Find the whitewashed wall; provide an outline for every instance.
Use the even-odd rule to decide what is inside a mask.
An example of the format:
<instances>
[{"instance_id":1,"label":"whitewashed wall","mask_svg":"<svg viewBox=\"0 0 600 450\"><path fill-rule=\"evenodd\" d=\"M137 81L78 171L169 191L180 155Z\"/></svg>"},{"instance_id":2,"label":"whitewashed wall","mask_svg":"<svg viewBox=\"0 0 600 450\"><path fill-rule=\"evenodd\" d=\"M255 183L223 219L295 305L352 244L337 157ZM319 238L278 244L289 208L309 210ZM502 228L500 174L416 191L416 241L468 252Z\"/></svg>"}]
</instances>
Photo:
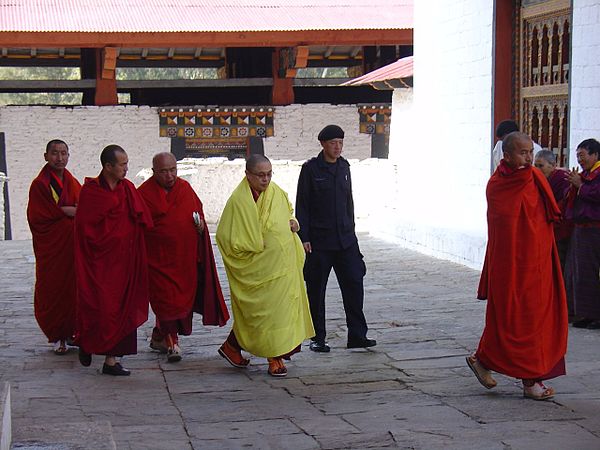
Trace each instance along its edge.
<instances>
[{"instance_id":1,"label":"whitewashed wall","mask_svg":"<svg viewBox=\"0 0 600 450\"><path fill-rule=\"evenodd\" d=\"M26 239L30 237L25 215L29 185L44 163L43 156L45 145L49 140L56 138L65 140L69 144L71 156L68 168L81 182L85 176L96 176L100 170L99 154L103 147L112 143L120 144L128 153L130 163L128 177L133 180L138 172L149 165L153 154L170 149L170 139L159 137L157 108L137 106L56 108L46 107L23 107L0 107L0 131L5 132L8 172L11 176L9 191L11 206L12 235L14 239ZM359 118L356 105L315 105L276 106L275 117L275 136L265 140L265 154L273 160L293 160L303 161L318 153L320 148L316 137L322 126L336 122L346 130L345 156L362 159L370 157L370 136L359 132Z\"/></svg>"},{"instance_id":2,"label":"whitewashed wall","mask_svg":"<svg viewBox=\"0 0 600 450\"><path fill-rule=\"evenodd\" d=\"M190 183L202 201L207 222L214 225L219 219L226 202L233 191L244 177L245 161L241 159L230 161L224 158L211 158L207 159L185 159L178 162L178 175ZM392 173L389 169L393 166L387 160L371 159L360 160L350 159L355 205L357 231L369 231L371 227L371 218L373 211L381 207L380 189L382 185L393 185L395 181ZM272 160L273 170L273 181L286 191L291 203L295 204L298 177L303 161L280 160ZM138 173L135 180L138 184L144 181L152 175L151 169L147 168Z\"/></svg>"},{"instance_id":3,"label":"whitewashed wall","mask_svg":"<svg viewBox=\"0 0 600 450\"><path fill-rule=\"evenodd\" d=\"M486 213L485 188L489 175L489 154L491 148L492 104L493 0L439 0L433 8L425 2L415 2L414 37L415 62L412 107L408 106L411 96L409 92L399 91L394 94L390 142L390 159L397 164L389 170L395 171L397 183L387 189L383 185L380 193L388 198L388 204L372 217L372 233L427 254L461 263L474 268L480 268L485 254L486 234Z\"/></svg>"},{"instance_id":4,"label":"whitewashed wall","mask_svg":"<svg viewBox=\"0 0 600 450\"><path fill-rule=\"evenodd\" d=\"M600 3L596 0L573 0L572 42L570 82L571 87L570 108L570 167L577 166L577 160L575 155L576 147L583 140L589 138L600 139L600 34L598 30L600 26Z\"/></svg>"}]
</instances>

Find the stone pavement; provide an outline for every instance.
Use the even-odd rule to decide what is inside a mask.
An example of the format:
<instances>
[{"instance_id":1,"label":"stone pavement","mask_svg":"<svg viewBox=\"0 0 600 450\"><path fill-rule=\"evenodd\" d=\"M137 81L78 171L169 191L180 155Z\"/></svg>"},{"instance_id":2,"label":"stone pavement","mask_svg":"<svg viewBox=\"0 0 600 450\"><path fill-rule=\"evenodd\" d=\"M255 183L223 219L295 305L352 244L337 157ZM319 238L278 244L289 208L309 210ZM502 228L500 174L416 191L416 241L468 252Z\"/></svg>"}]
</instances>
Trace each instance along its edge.
<instances>
[{"instance_id":1,"label":"stone pavement","mask_svg":"<svg viewBox=\"0 0 600 450\"><path fill-rule=\"evenodd\" d=\"M368 236L359 236L367 264L365 313L378 346L368 350L346 350L344 321L339 290L332 278L328 295L329 354L313 354L307 347L288 364L289 376L280 380L267 376L265 359L253 358L248 370L231 368L216 352L230 328L204 328L196 317L194 335L183 338L184 360L176 364L166 364L164 356L147 349L152 319L138 331L139 355L125 358L124 365L133 370L132 377L115 378L99 374L102 358L96 356L90 368L80 367L75 350L63 357L55 356L36 325L32 310L33 259L30 241L0 242L0 381L10 381L12 388L13 446L24 449L172 449L297 449L394 448L440 449L600 449L600 332L570 329L568 375L552 382L558 393L554 401L540 402L524 399L518 382L498 375L499 387L487 392L465 366L464 356L476 346L483 323L485 303L474 300L479 273L465 267L429 258ZM218 261L226 297L228 292L223 266Z\"/></svg>"}]
</instances>

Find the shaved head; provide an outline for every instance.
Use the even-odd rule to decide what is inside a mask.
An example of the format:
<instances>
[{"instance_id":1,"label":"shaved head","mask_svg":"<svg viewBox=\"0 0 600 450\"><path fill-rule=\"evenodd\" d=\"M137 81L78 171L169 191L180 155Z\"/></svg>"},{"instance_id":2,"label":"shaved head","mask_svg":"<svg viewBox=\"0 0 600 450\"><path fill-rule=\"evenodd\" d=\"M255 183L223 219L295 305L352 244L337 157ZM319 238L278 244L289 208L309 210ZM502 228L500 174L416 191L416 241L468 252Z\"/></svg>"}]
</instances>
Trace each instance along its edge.
<instances>
[{"instance_id":1,"label":"shaved head","mask_svg":"<svg viewBox=\"0 0 600 450\"><path fill-rule=\"evenodd\" d=\"M164 189L168 191L173 188L177 180L177 162L175 157L172 153L166 152L155 154L152 160L152 166L153 176L156 182Z\"/></svg>"},{"instance_id":2,"label":"shaved head","mask_svg":"<svg viewBox=\"0 0 600 450\"><path fill-rule=\"evenodd\" d=\"M266 156L259 154L251 154L246 160L246 170L249 171L255 171L256 167L260 164L265 163L269 163L270 165L270 161Z\"/></svg>"},{"instance_id":3,"label":"shaved head","mask_svg":"<svg viewBox=\"0 0 600 450\"><path fill-rule=\"evenodd\" d=\"M511 132L502 140L502 146L504 155L503 159L507 165L515 169L528 167L531 166L533 158L533 142L527 134L520 132Z\"/></svg>"},{"instance_id":4,"label":"shaved head","mask_svg":"<svg viewBox=\"0 0 600 450\"><path fill-rule=\"evenodd\" d=\"M163 152L155 154L152 160L152 167L156 169L157 165L162 165L166 163L175 163L176 165L176 159L174 155L172 153L168 152Z\"/></svg>"},{"instance_id":5,"label":"shaved head","mask_svg":"<svg viewBox=\"0 0 600 450\"><path fill-rule=\"evenodd\" d=\"M517 145L519 141L531 141L531 138L526 134L522 132L516 131L510 133L503 138L502 143L502 149L504 153L512 153L517 149Z\"/></svg>"}]
</instances>

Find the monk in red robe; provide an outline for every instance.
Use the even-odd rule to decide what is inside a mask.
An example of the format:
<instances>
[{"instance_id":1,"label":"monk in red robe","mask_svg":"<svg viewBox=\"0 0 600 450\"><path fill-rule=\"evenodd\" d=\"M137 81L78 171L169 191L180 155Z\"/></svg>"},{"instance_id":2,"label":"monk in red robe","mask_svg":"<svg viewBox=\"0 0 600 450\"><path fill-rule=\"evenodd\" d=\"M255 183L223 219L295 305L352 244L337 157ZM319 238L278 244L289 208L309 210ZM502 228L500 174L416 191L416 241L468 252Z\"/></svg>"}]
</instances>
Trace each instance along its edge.
<instances>
[{"instance_id":1,"label":"monk in red robe","mask_svg":"<svg viewBox=\"0 0 600 450\"><path fill-rule=\"evenodd\" d=\"M74 248L73 244L74 228L74 218L81 188L80 184L66 168L69 158L69 148L63 140L53 140L47 143L44 159L48 162L31 184L27 212L28 223L32 234L34 252L36 259L36 278L34 298L34 309L36 320L49 341L54 344L54 353L63 356L68 351L67 342L73 338L75 327L75 297L76 291L74 271Z\"/></svg>"},{"instance_id":2,"label":"monk in red robe","mask_svg":"<svg viewBox=\"0 0 600 450\"><path fill-rule=\"evenodd\" d=\"M91 365L92 354L106 355L101 373L118 376L129 376L131 372L123 367L114 357L137 353L136 331L148 318L148 273L144 229L152 226L151 216L143 200L131 182L125 178L128 168L128 158L126 152L118 145L108 145L101 153L102 172L95 178L86 178L80 197L75 223L75 268L77 287L76 341L80 347L79 358L83 366Z\"/></svg>"},{"instance_id":3,"label":"monk in red robe","mask_svg":"<svg viewBox=\"0 0 600 450\"><path fill-rule=\"evenodd\" d=\"M485 327L476 354L467 357L467 362L482 385L489 389L497 385L491 374L491 370L523 380L524 397L540 400L552 398L555 390L544 385L543 380L566 374L564 358L567 346L567 308L565 290L552 225L560 219L560 212L549 184L544 175L532 167L533 143L525 133L513 132L503 140L504 157L487 185L488 215L488 245L477 297L487 302Z\"/></svg>"},{"instance_id":4,"label":"monk in red robe","mask_svg":"<svg viewBox=\"0 0 600 450\"><path fill-rule=\"evenodd\" d=\"M153 176L138 188L151 213L154 227L146 230L146 244L149 268L150 302L156 317L156 325L153 330L150 347L167 353L167 362L179 362L183 356L177 335L191 335L193 311L202 314L204 325L225 325L229 317L219 282L209 233L204 218L202 203L188 182L177 177L177 161L172 153L159 153L153 157Z\"/></svg>"}]
</instances>

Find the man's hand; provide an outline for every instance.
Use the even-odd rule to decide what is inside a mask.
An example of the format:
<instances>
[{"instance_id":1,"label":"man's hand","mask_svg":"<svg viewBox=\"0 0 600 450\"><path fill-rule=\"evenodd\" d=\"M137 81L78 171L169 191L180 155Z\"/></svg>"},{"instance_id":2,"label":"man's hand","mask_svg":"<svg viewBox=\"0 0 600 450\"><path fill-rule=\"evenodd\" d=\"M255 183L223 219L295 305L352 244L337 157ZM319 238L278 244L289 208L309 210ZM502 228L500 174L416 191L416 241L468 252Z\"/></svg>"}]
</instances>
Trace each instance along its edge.
<instances>
[{"instance_id":1,"label":"man's hand","mask_svg":"<svg viewBox=\"0 0 600 450\"><path fill-rule=\"evenodd\" d=\"M296 220L292 219L290 219L289 222L291 231L294 233L298 232L299 228L299 225Z\"/></svg>"},{"instance_id":2,"label":"man's hand","mask_svg":"<svg viewBox=\"0 0 600 450\"><path fill-rule=\"evenodd\" d=\"M197 224L195 224L196 229L199 235L202 235L204 231L205 227L204 219L200 218Z\"/></svg>"},{"instance_id":3,"label":"man's hand","mask_svg":"<svg viewBox=\"0 0 600 450\"><path fill-rule=\"evenodd\" d=\"M69 217L74 217L76 213L76 206L63 206L61 207L60 207L64 214Z\"/></svg>"},{"instance_id":4,"label":"man's hand","mask_svg":"<svg viewBox=\"0 0 600 450\"><path fill-rule=\"evenodd\" d=\"M304 249L307 254L312 252L311 242L304 242L303 245Z\"/></svg>"},{"instance_id":5,"label":"man's hand","mask_svg":"<svg viewBox=\"0 0 600 450\"><path fill-rule=\"evenodd\" d=\"M583 183L582 179L580 174L576 168L573 168L568 174L567 176L568 180L571 184L577 188L580 188Z\"/></svg>"}]
</instances>

